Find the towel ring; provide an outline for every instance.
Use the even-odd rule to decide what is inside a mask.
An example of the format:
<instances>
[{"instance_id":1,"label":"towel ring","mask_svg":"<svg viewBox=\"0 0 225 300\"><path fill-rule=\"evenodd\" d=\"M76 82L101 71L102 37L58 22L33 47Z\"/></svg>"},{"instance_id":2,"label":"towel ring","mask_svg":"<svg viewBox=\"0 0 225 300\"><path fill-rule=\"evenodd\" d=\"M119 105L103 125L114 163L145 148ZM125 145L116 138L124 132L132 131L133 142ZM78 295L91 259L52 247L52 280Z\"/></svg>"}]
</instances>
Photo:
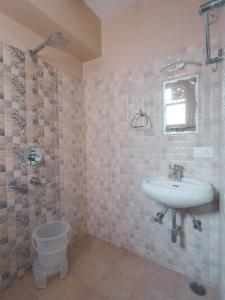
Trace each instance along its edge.
<instances>
[{"instance_id":1,"label":"towel ring","mask_svg":"<svg viewBox=\"0 0 225 300\"><path fill-rule=\"evenodd\" d=\"M150 125L152 129L153 125L152 122L148 114L146 113L141 109L140 108L139 112L138 112L134 115L133 116L131 122L131 128L136 128L134 129L141 128L146 128ZM138 120L142 119L140 118L144 118L144 125L138 125Z\"/></svg>"}]
</instances>

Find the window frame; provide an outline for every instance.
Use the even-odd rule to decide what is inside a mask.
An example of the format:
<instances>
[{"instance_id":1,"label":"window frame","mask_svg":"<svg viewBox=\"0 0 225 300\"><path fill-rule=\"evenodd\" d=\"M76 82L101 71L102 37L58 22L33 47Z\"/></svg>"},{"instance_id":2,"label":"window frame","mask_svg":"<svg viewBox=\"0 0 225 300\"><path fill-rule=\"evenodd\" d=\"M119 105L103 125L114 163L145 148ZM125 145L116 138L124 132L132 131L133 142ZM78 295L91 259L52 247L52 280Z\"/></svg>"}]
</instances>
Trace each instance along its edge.
<instances>
[{"instance_id":1,"label":"window frame","mask_svg":"<svg viewBox=\"0 0 225 300\"><path fill-rule=\"evenodd\" d=\"M180 75L168 78L168 80L164 80L162 84L162 101L163 121L163 133L166 134L178 134L189 133L194 134L198 133L199 125L199 118L198 114L199 108L199 74L193 73L195 74L186 74L182 76L180 76ZM174 100L174 102L170 102L170 103L166 102L165 98L165 94L166 86L169 83L173 83L178 82L184 80L192 80L190 79L194 78L196 82L194 83L195 85L195 100L196 104L195 113L195 130L190 130L191 127L187 127L188 119L186 115L186 119L186 124L180 124L166 125L166 107L170 105L175 105L179 103L187 102L187 100ZM187 115L187 107L186 109L186 113ZM167 130L169 127L170 131Z\"/></svg>"}]
</instances>

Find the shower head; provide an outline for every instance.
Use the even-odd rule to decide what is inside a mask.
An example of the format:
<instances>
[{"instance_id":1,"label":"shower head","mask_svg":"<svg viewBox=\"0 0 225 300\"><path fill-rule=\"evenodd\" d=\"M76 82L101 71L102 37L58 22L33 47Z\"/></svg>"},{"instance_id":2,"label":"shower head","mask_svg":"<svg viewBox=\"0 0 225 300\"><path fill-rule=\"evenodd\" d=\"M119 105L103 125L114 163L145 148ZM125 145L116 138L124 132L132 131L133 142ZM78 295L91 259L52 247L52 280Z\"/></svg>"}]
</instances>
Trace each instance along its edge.
<instances>
[{"instance_id":1,"label":"shower head","mask_svg":"<svg viewBox=\"0 0 225 300\"><path fill-rule=\"evenodd\" d=\"M38 46L34 49L33 50L29 50L30 56L31 56L33 60L37 59L37 53L44 48L48 46L55 48L59 48L60 49L66 46L69 42L69 40L63 36L60 32L56 32L58 33L53 33L49 35L48 39L43 42Z\"/></svg>"},{"instance_id":2,"label":"shower head","mask_svg":"<svg viewBox=\"0 0 225 300\"><path fill-rule=\"evenodd\" d=\"M49 35L48 39L46 41L47 45L55 48L62 48L66 46L69 42L69 40L64 37L60 32L56 32L58 33L53 33Z\"/></svg>"}]
</instances>

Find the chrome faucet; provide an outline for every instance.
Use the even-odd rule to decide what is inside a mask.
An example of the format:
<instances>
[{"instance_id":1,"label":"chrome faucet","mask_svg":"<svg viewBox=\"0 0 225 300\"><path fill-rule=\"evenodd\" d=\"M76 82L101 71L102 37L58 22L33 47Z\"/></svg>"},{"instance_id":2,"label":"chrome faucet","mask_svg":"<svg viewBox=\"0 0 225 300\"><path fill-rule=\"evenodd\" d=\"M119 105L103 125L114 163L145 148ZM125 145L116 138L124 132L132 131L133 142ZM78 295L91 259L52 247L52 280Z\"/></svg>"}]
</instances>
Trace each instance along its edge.
<instances>
[{"instance_id":1,"label":"chrome faucet","mask_svg":"<svg viewBox=\"0 0 225 300\"><path fill-rule=\"evenodd\" d=\"M174 180L177 181L181 181L183 176L183 166L176 164L174 164L173 167L173 172Z\"/></svg>"}]
</instances>

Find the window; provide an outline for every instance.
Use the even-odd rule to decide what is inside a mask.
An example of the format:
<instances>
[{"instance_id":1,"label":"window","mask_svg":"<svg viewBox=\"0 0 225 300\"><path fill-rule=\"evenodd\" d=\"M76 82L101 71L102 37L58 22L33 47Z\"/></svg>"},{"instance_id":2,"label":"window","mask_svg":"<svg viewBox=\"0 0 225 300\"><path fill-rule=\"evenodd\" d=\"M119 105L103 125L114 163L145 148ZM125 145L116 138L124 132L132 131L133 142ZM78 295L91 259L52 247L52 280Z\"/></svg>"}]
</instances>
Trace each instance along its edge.
<instances>
[{"instance_id":1,"label":"window","mask_svg":"<svg viewBox=\"0 0 225 300\"><path fill-rule=\"evenodd\" d=\"M186 100L184 96L184 92L180 87L176 92L177 98L173 99L173 92L172 88L166 88L165 91L165 99L166 103L165 104L165 108L166 122L167 126L174 125L185 125L187 120L186 115Z\"/></svg>"}]
</instances>

